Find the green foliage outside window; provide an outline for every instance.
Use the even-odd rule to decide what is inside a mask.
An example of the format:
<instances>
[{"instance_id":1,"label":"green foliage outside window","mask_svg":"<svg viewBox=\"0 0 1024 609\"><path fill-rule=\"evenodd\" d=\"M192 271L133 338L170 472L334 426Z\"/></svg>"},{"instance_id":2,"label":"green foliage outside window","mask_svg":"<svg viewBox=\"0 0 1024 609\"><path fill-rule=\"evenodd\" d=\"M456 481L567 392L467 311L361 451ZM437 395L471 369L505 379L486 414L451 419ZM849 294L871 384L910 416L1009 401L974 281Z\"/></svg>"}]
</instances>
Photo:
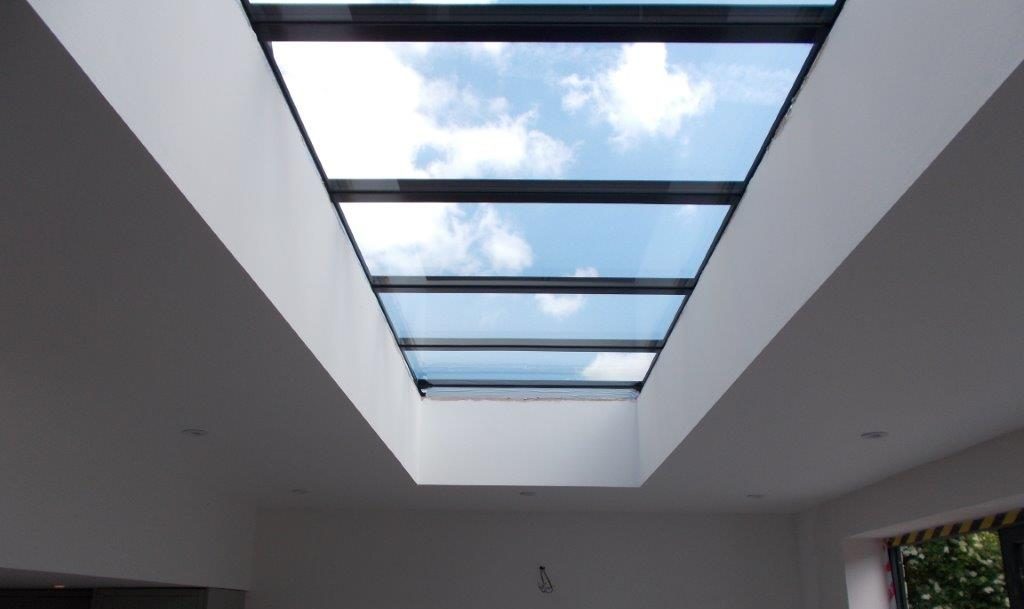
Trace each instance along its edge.
<instances>
[{"instance_id":1,"label":"green foliage outside window","mask_svg":"<svg viewBox=\"0 0 1024 609\"><path fill-rule=\"evenodd\" d=\"M991 532L979 532L961 536L938 539L921 544L902 548L907 591L907 598L910 609L1006 609L1010 606L1005 584L1005 579L998 535Z\"/></svg>"}]
</instances>

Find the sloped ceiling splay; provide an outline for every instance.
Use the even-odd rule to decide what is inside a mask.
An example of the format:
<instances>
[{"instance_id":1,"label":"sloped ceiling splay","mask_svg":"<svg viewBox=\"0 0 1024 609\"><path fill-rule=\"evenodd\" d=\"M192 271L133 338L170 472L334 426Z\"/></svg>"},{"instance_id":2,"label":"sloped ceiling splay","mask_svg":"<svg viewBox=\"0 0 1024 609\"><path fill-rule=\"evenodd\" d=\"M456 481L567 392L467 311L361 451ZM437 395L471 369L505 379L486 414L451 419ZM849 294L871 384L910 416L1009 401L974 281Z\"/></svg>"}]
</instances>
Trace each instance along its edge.
<instances>
[{"instance_id":1,"label":"sloped ceiling splay","mask_svg":"<svg viewBox=\"0 0 1024 609\"><path fill-rule=\"evenodd\" d=\"M315 481L357 495L413 484L400 466L280 315L43 24L5 7L6 41L19 51L4 54L3 116L18 118L5 122L0 154L0 183L5 191L0 226L0 267L3 271L2 356L4 479L63 479L66 471L84 479L139 481L151 476L231 494L272 497ZM205 427L210 435L187 443L179 431L187 427Z\"/></svg>"},{"instance_id":2,"label":"sloped ceiling splay","mask_svg":"<svg viewBox=\"0 0 1024 609\"><path fill-rule=\"evenodd\" d=\"M654 471L767 345L916 180L1024 58L1024 40L1017 33L1024 20L1024 5L1011 2L995 3L992 12L956 2L898 2L852 0L843 10L787 119L767 153L639 400L641 461L645 476ZM869 286L868 293L885 296Z\"/></svg>"},{"instance_id":3,"label":"sloped ceiling splay","mask_svg":"<svg viewBox=\"0 0 1024 609\"><path fill-rule=\"evenodd\" d=\"M881 221L781 331L646 485L682 499L683 492L672 490L682 480L712 497L737 487L770 494L785 509L801 508L1024 426L1024 381L1019 373L1024 365L1024 330L1018 304L1024 296L1024 177L1019 166L1024 154L1024 122L1013 119L1024 101L1024 64L1017 69ZM888 431L886 440L864 441L859 435L872 430ZM716 476L701 475L712 468Z\"/></svg>"}]
</instances>

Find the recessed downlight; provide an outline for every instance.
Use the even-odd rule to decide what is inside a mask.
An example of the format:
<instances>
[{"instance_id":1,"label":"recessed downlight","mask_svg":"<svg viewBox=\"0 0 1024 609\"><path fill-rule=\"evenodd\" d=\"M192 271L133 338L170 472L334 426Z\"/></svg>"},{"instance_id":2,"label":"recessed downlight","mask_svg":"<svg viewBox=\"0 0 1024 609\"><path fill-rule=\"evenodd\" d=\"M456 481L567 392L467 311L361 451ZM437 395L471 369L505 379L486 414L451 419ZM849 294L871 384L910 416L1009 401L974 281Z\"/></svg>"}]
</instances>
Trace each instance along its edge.
<instances>
[{"instance_id":1,"label":"recessed downlight","mask_svg":"<svg viewBox=\"0 0 1024 609\"><path fill-rule=\"evenodd\" d=\"M860 439L872 440L881 439L886 437L890 434L884 431L871 431L860 434Z\"/></svg>"},{"instance_id":2,"label":"recessed downlight","mask_svg":"<svg viewBox=\"0 0 1024 609\"><path fill-rule=\"evenodd\" d=\"M66 585L62 584L55 584L51 587L54 589L64 589Z\"/></svg>"},{"instance_id":3,"label":"recessed downlight","mask_svg":"<svg viewBox=\"0 0 1024 609\"><path fill-rule=\"evenodd\" d=\"M747 499L759 500L764 498L765 496L764 494L756 493L751 493L746 495Z\"/></svg>"},{"instance_id":4,"label":"recessed downlight","mask_svg":"<svg viewBox=\"0 0 1024 609\"><path fill-rule=\"evenodd\" d=\"M208 435L208 431L204 429L198 428L186 428L181 430L181 434L196 437L200 437Z\"/></svg>"}]
</instances>

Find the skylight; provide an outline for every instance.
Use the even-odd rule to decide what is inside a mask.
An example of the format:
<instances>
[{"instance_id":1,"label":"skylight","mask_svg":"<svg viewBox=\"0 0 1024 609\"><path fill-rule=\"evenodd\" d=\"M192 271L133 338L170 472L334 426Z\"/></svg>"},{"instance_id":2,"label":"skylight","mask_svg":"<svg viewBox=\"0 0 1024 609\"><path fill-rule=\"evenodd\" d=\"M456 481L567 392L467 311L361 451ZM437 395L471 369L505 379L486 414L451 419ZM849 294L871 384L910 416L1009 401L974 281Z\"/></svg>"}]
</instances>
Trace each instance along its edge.
<instances>
[{"instance_id":1,"label":"skylight","mask_svg":"<svg viewBox=\"0 0 1024 609\"><path fill-rule=\"evenodd\" d=\"M756 166L838 11L830 2L742 2L600 6L507 4L481 5L270 4L261 2L246 7L332 196L417 383L424 392L461 387L640 390Z\"/></svg>"},{"instance_id":2,"label":"skylight","mask_svg":"<svg viewBox=\"0 0 1024 609\"><path fill-rule=\"evenodd\" d=\"M340 204L371 275L496 275L604 277L694 277L730 209L727 205L554 204L504 203L344 203Z\"/></svg>"},{"instance_id":3,"label":"skylight","mask_svg":"<svg viewBox=\"0 0 1024 609\"><path fill-rule=\"evenodd\" d=\"M365 179L418 178L610 179L623 180L744 180L808 54L810 44L502 43L275 42L272 50L328 178Z\"/></svg>"}]
</instances>

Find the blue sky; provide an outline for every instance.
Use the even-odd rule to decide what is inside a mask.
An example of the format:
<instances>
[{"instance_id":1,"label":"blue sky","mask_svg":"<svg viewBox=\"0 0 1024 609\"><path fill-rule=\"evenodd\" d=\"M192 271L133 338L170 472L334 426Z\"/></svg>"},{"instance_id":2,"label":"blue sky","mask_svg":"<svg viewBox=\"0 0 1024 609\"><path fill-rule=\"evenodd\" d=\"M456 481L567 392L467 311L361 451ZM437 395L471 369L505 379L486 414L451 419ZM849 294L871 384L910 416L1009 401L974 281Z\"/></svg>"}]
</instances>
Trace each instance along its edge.
<instances>
[{"instance_id":1,"label":"blue sky","mask_svg":"<svg viewBox=\"0 0 1024 609\"><path fill-rule=\"evenodd\" d=\"M609 204L423 204L343 203L343 210L372 275L492 275L687 278L695 275L729 208L718 205Z\"/></svg>"},{"instance_id":2,"label":"blue sky","mask_svg":"<svg viewBox=\"0 0 1024 609\"><path fill-rule=\"evenodd\" d=\"M684 297L674 295L559 295L555 305L536 300L536 296L531 294L395 293L385 293L382 298L395 326L396 333L403 338L465 338L659 340L663 337Z\"/></svg>"},{"instance_id":3,"label":"blue sky","mask_svg":"<svg viewBox=\"0 0 1024 609\"><path fill-rule=\"evenodd\" d=\"M642 381L653 360L654 353L606 353L584 352L517 351L424 351L412 350L407 352L410 363L417 372L417 377L428 380L517 380L540 381L620 381L633 382Z\"/></svg>"},{"instance_id":4,"label":"blue sky","mask_svg":"<svg viewBox=\"0 0 1024 609\"><path fill-rule=\"evenodd\" d=\"M591 204L348 204L342 206L355 238L373 275L473 275L651 277L691 277L696 273L728 209L722 206ZM478 294L454 293L384 293L381 301L401 338L631 339L662 340L684 298L670 295ZM535 352L482 352L465 354L410 351L410 362L420 378L527 378L532 375L549 380L640 380L650 363L648 354L612 353L569 353L542 355Z\"/></svg>"},{"instance_id":5,"label":"blue sky","mask_svg":"<svg viewBox=\"0 0 1024 609\"><path fill-rule=\"evenodd\" d=\"M286 43L274 43L275 56L327 174L335 178L481 178L743 180L810 48L806 45L724 44ZM341 206L372 275L489 275L613 277L693 277L728 211L721 206L581 204L351 204ZM422 338L540 338L663 339L682 299L672 296L529 294L386 294L382 301L400 336ZM650 363L650 353L410 352L410 362L419 377L504 378L640 380Z\"/></svg>"},{"instance_id":6,"label":"blue sky","mask_svg":"<svg viewBox=\"0 0 1024 609\"><path fill-rule=\"evenodd\" d=\"M323 165L331 178L524 178L573 179L743 180L808 52L809 44L434 43L274 42L275 56Z\"/></svg>"}]
</instances>

